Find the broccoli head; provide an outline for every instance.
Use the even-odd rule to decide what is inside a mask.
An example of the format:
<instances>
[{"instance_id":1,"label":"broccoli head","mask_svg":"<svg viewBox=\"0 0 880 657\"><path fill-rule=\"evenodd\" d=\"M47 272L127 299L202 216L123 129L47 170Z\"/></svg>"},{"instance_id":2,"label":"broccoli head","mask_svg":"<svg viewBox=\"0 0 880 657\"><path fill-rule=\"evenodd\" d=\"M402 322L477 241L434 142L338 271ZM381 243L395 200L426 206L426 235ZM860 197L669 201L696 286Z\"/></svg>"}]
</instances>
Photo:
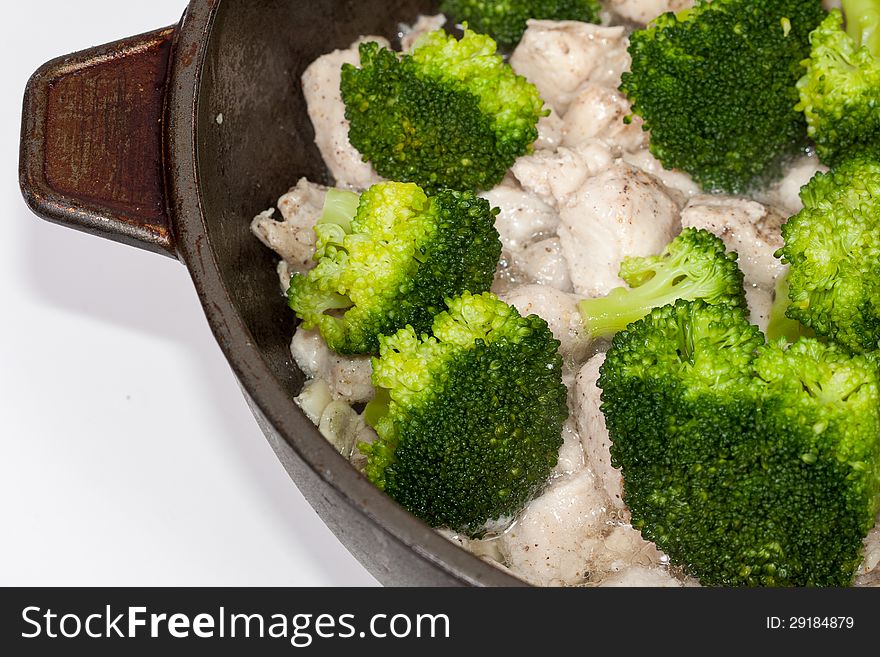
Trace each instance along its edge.
<instances>
[{"instance_id":1,"label":"broccoli head","mask_svg":"<svg viewBox=\"0 0 880 657\"><path fill-rule=\"evenodd\" d=\"M440 9L459 22L465 22L478 32L488 34L503 48L512 49L517 45L525 30L527 19L570 20L598 23L601 6L599 0L443 0Z\"/></svg>"},{"instance_id":2,"label":"broccoli head","mask_svg":"<svg viewBox=\"0 0 880 657\"><path fill-rule=\"evenodd\" d=\"M448 301L448 310L435 317L431 335L418 336L411 326L380 339L380 357L374 358L372 379L378 394L365 410L367 421L376 428L379 438L372 444L358 446L368 457L366 472L368 478L404 507L433 526L445 526L475 537L484 533L489 523L514 517L544 485L556 463L562 441L561 428L568 415L558 345L545 321L534 315L525 317L491 294L465 295Z\"/></svg>"},{"instance_id":3,"label":"broccoli head","mask_svg":"<svg viewBox=\"0 0 880 657\"><path fill-rule=\"evenodd\" d=\"M832 10L821 24L810 36L812 50L809 58L804 61L807 71L797 84L801 98L797 108L804 112L808 125L808 133L815 142L818 155L822 161L830 166L836 166L849 156L867 148L880 147L880 0L844 0L842 4L846 17L846 30L843 29L843 17L838 9Z\"/></svg>"},{"instance_id":4,"label":"broccoli head","mask_svg":"<svg viewBox=\"0 0 880 657\"><path fill-rule=\"evenodd\" d=\"M656 310L615 337L600 372L603 409L611 440L611 463L622 470L625 501L631 511L633 525L669 556L671 561L705 585L744 586L844 586L851 583L860 558L862 540L873 525L880 503L880 394L877 362L873 356L851 355L838 346L806 337L789 346L783 341L766 344L759 330L749 324L742 309L683 301Z\"/></svg>"},{"instance_id":5,"label":"broccoli head","mask_svg":"<svg viewBox=\"0 0 880 657\"><path fill-rule=\"evenodd\" d=\"M444 298L467 291L481 292L490 288L502 246L493 222L498 211L473 193L442 190L428 197L416 184L391 182L374 185L359 197L353 192L329 190L322 217L314 227L317 234L316 265L309 273L293 275L288 293L289 304L307 329L318 328L330 348L340 353L378 353L378 337L409 325L420 331L429 330L434 315L442 310Z\"/></svg>"},{"instance_id":6,"label":"broccoli head","mask_svg":"<svg viewBox=\"0 0 880 657\"><path fill-rule=\"evenodd\" d=\"M585 299L578 304L584 326L593 338L610 337L631 323L647 315L651 309L673 303L679 299L703 299L710 303L746 307L742 273L737 264L737 253L727 252L720 238L705 230L687 227L669 243L661 255L648 257L630 257L623 260L619 275L630 287L616 288L603 297Z\"/></svg>"},{"instance_id":7,"label":"broccoli head","mask_svg":"<svg viewBox=\"0 0 880 657\"><path fill-rule=\"evenodd\" d=\"M785 244L778 254L790 266L788 278L790 303L785 315L811 328L817 335L827 337L855 351L871 351L876 349L880 340L880 160L859 155L827 173L818 173L799 193L805 207L781 227Z\"/></svg>"},{"instance_id":8,"label":"broccoli head","mask_svg":"<svg viewBox=\"0 0 880 657\"><path fill-rule=\"evenodd\" d=\"M426 189L444 187L461 190L488 189L497 184L517 157L528 152L537 136L537 120L546 113L536 87L512 70L496 52L495 42L489 37L467 30L460 41L438 29L421 37L412 53L401 56L372 42L360 45L360 69L347 64L342 67L341 92L350 126L349 140L382 176L390 179L416 183Z\"/></svg>"},{"instance_id":9,"label":"broccoli head","mask_svg":"<svg viewBox=\"0 0 880 657\"><path fill-rule=\"evenodd\" d=\"M779 175L783 158L806 142L806 127L803 115L794 109L799 97L796 84L803 72L800 62L810 54L809 34L825 16L819 0L697 0L693 9L663 14L645 29L633 32L630 39L631 70L623 74L620 89L631 100L633 112L642 117L651 133L650 150L666 168L686 170L704 189L743 193L755 184Z\"/></svg>"}]
</instances>

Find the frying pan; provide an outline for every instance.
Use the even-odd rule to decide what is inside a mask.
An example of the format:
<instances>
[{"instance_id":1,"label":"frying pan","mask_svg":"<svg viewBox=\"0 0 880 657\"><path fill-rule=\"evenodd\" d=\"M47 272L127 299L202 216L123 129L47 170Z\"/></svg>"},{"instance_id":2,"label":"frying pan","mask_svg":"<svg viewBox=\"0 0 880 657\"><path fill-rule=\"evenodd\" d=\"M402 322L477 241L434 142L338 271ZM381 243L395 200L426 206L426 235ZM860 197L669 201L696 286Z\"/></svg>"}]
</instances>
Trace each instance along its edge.
<instances>
[{"instance_id":1,"label":"frying pan","mask_svg":"<svg viewBox=\"0 0 880 657\"><path fill-rule=\"evenodd\" d=\"M50 61L33 75L25 91L20 159L20 186L31 210L48 220L180 260L189 270L209 324L242 389L258 423L288 473L317 512L352 554L385 585L522 585L521 581L455 546L381 493L335 451L293 401L306 380L288 352L295 320L278 291L274 255L249 233L250 218L273 202L300 177L332 185L316 146L299 84L301 73L318 55L347 46L361 34L379 34L395 40L398 22L413 22L419 13L437 13L437 2L414 0L191 0L179 24Z\"/></svg>"}]
</instances>

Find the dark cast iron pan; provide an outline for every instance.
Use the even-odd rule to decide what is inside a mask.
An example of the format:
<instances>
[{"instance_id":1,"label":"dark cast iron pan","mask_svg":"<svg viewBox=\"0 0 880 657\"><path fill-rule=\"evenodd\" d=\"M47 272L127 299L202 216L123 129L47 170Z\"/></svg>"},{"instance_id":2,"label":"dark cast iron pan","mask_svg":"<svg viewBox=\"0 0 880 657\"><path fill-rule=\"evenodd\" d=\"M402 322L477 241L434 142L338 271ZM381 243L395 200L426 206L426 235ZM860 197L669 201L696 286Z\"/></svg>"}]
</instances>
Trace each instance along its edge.
<instances>
[{"instance_id":1,"label":"dark cast iron pan","mask_svg":"<svg viewBox=\"0 0 880 657\"><path fill-rule=\"evenodd\" d=\"M292 401L305 380L288 353L295 320L278 292L274 255L249 233L250 218L273 203L300 177L332 184L317 152L299 83L301 72L317 55L346 46L362 34L381 34L394 40L398 22L412 22L419 13L435 13L439 3L421 0L192 0L178 25L54 60L36 71L25 92L20 160L20 185L33 212L54 222L180 259L188 268L213 332L238 379L257 420L287 472L333 532L379 581L387 585L519 585L523 583L450 543L376 489L331 447Z\"/></svg>"}]
</instances>

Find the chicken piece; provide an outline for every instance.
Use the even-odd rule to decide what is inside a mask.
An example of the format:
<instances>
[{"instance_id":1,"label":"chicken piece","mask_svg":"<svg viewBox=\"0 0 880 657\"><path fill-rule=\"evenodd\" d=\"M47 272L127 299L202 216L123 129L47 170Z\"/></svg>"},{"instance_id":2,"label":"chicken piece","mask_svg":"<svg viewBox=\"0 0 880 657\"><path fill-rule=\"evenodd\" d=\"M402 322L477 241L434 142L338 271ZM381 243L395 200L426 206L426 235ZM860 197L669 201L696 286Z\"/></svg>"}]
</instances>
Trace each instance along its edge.
<instances>
[{"instance_id":1,"label":"chicken piece","mask_svg":"<svg viewBox=\"0 0 880 657\"><path fill-rule=\"evenodd\" d=\"M624 27L607 27L576 21L529 20L522 38L510 58L510 63L514 70L535 84L546 104L564 116L569 104L584 83L593 82L615 88L619 86L621 73L629 68L630 60L627 50L628 42Z\"/></svg>"},{"instance_id":2,"label":"chicken piece","mask_svg":"<svg viewBox=\"0 0 880 657\"><path fill-rule=\"evenodd\" d=\"M642 25L646 25L652 20L661 14L669 11L676 12L694 6L694 0L610 0L609 7L624 19Z\"/></svg>"},{"instance_id":3,"label":"chicken piece","mask_svg":"<svg viewBox=\"0 0 880 657\"><path fill-rule=\"evenodd\" d=\"M569 147L575 147L597 138L601 139L611 146L618 147L624 151L636 151L646 147L648 142L648 133L643 130L643 120L638 115L628 124L624 122L624 118L631 113L629 101L616 89L595 83L586 83L579 91L566 112L563 120L562 145Z\"/></svg>"},{"instance_id":4,"label":"chicken piece","mask_svg":"<svg viewBox=\"0 0 880 657\"><path fill-rule=\"evenodd\" d=\"M503 183L480 195L493 206L501 209L495 223L504 248L515 253L536 240L555 234L559 221L559 216L555 209L543 201L537 196L521 189L514 183Z\"/></svg>"},{"instance_id":5,"label":"chicken piece","mask_svg":"<svg viewBox=\"0 0 880 657\"><path fill-rule=\"evenodd\" d=\"M552 111L549 115L540 117L537 124L538 136L533 146L535 150L556 150L562 142L563 121L558 113Z\"/></svg>"},{"instance_id":6,"label":"chicken piece","mask_svg":"<svg viewBox=\"0 0 880 657\"><path fill-rule=\"evenodd\" d=\"M758 199L783 211L786 215L791 216L803 209L803 204L799 195L801 188L809 182L817 172L828 172L828 167L820 163L817 157L813 154L800 157L789 165L783 178L771 185L763 197Z\"/></svg>"},{"instance_id":7,"label":"chicken piece","mask_svg":"<svg viewBox=\"0 0 880 657\"><path fill-rule=\"evenodd\" d=\"M386 47L390 44L382 37L371 36L361 38L346 50L337 50L317 58L302 74L302 89L307 105L307 110L315 131L315 142L329 171L336 181L336 186L362 190L382 180L368 162L364 162L359 152L348 141L349 122L345 118L345 109L340 90L341 68L344 63L359 65L358 44L367 41L375 41Z\"/></svg>"},{"instance_id":8,"label":"chicken piece","mask_svg":"<svg viewBox=\"0 0 880 657\"><path fill-rule=\"evenodd\" d=\"M352 460L358 457L365 459L356 446L361 442L372 442L377 436L358 413L345 402L340 400L333 401L330 385L324 379L310 379L304 386L301 392L294 400L308 417L318 428L321 434L347 459Z\"/></svg>"},{"instance_id":9,"label":"chicken piece","mask_svg":"<svg viewBox=\"0 0 880 657\"><path fill-rule=\"evenodd\" d=\"M666 186L670 196L676 197L680 205L684 206L689 198L700 193L701 189L686 172L679 170L673 170L665 169L659 161L646 148L633 152L624 152L621 159L655 177ZM673 192L681 193L676 196Z\"/></svg>"},{"instance_id":10,"label":"chicken piece","mask_svg":"<svg viewBox=\"0 0 880 657\"><path fill-rule=\"evenodd\" d=\"M584 331L578 307L579 298L545 285L529 284L515 287L499 298L514 306L524 316L535 314L545 320L554 336L560 343L559 353L566 361L581 362L585 357L590 345L590 338Z\"/></svg>"},{"instance_id":11,"label":"chicken piece","mask_svg":"<svg viewBox=\"0 0 880 657\"><path fill-rule=\"evenodd\" d=\"M281 221L274 219L274 209L270 209L256 216L251 224L251 231L264 244L275 251L287 265L284 270L288 280L293 272L302 273L312 268L315 264L313 257L315 251L316 237L313 228L323 209L326 187L313 183L301 177L298 183L279 199L277 204L282 217Z\"/></svg>"},{"instance_id":12,"label":"chicken piece","mask_svg":"<svg viewBox=\"0 0 880 657\"><path fill-rule=\"evenodd\" d=\"M785 266L772 254L784 244L780 228L786 219L773 208L749 199L719 195L700 195L692 198L681 214L681 227L703 228L718 236L729 250L737 252L739 256L738 263L744 275L746 287L759 286L772 291L779 276L785 272Z\"/></svg>"},{"instance_id":13,"label":"chicken piece","mask_svg":"<svg viewBox=\"0 0 880 657\"><path fill-rule=\"evenodd\" d=\"M666 556L658 550L654 544L642 538L641 533L628 524L613 525L609 533L598 539L594 550L588 556L589 580L593 583L600 582L612 574L633 566L639 566L653 568L661 567L668 560Z\"/></svg>"},{"instance_id":14,"label":"chicken piece","mask_svg":"<svg viewBox=\"0 0 880 657\"><path fill-rule=\"evenodd\" d=\"M612 164L613 158L609 147L602 142L595 140L573 149L561 147L554 151L540 150L531 155L518 158L511 169L512 173L522 187L555 208L564 203L583 185L587 178L596 174Z\"/></svg>"},{"instance_id":15,"label":"chicken piece","mask_svg":"<svg viewBox=\"0 0 880 657\"><path fill-rule=\"evenodd\" d=\"M605 423L605 419L601 409L601 390L598 386L599 370L605 359L605 353L598 353L585 363L576 376L574 394L574 414L586 460L587 467L595 474L599 486L603 488L613 508L624 511L623 492L623 480L620 470L611 465L610 449L611 441ZM622 514L621 519L626 520L626 516Z\"/></svg>"},{"instance_id":16,"label":"chicken piece","mask_svg":"<svg viewBox=\"0 0 880 657\"><path fill-rule=\"evenodd\" d=\"M419 15L416 22L412 26L406 25L401 25L401 34L400 43L402 52L411 52L416 42L422 35L436 30L444 26L446 22L446 17L441 13L436 15Z\"/></svg>"},{"instance_id":17,"label":"chicken piece","mask_svg":"<svg viewBox=\"0 0 880 657\"><path fill-rule=\"evenodd\" d=\"M679 208L666 189L657 179L622 161L618 161L595 176L588 178L576 193L560 206L560 219L559 236L575 292L587 296L601 296L624 284L617 274L624 257L657 255L680 230Z\"/></svg>"},{"instance_id":18,"label":"chicken piece","mask_svg":"<svg viewBox=\"0 0 880 657\"><path fill-rule=\"evenodd\" d=\"M584 469L572 475L567 475L553 480L542 495L531 501L513 526L498 539L499 548L507 563L519 576L536 585L572 585L582 583L589 572L587 558L608 528L605 497L596 486L595 478L589 470Z\"/></svg>"},{"instance_id":19,"label":"chicken piece","mask_svg":"<svg viewBox=\"0 0 880 657\"><path fill-rule=\"evenodd\" d=\"M880 516L878 516L875 526L871 529L863 540L864 548L863 555L863 559L858 568L856 574L855 585L876 586L880 586Z\"/></svg>"},{"instance_id":20,"label":"chicken piece","mask_svg":"<svg viewBox=\"0 0 880 657\"><path fill-rule=\"evenodd\" d=\"M557 237L552 237L532 244L521 251L515 256L516 262L523 274L536 284L549 286L564 292L570 292L572 287L567 264L561 250L561 245Z\"/></svg>"},{"instance_id":21,"label":"chicken piece","mask_svg":"<svg viewBox=\"0 0 880 657\"><path fill-rule=\"evenodd\" d=\"M605 578L598 586L603 587L682 587L682 582L674 577L665 569L658 567L648 567L636 565L625 568Z\"/></svg>"},{"instance_id":22,"label":"chicken piece","mask_svg":"<svg viewBox=\"0 0 880 657\"><path fill-rule=\"evenodd\" d=\"M824 9L828 11L835 8L840 10L841 6L841 0L823 0L822 4Z\"/></svg>"},{"instance_id":23,"label":"chicken piece","mask_svg":"<svg viewBox=\"0 0 880 657\"><path fill-rule=\"evenodd\" d=\"M747 304L749 311L749 319L750 323L759 327L762 332L766 333L775 296L774 290L755 285L745 285L745 295Z\"/></svg>"},{"instance_id":24,"label":"chicken piece","mask_svg":"<svg viewBox=\"0 0 880 657\"><path fill-rule=\"evenodd\" d=\"M368 401L374 396L374 389L371 382L371 362L369 356L344 356L331 351L317 331L309 331L299 327L294 334L291 344L291 352L295 361L308 379L320 379L328 383L332 399L346 402L350 404Z\"/></svg>"},{"instance_id":25,"label":"chicken piece","mask_svg":"<svg viewBox=\"0 0 880 657\"><path fill-rule=\"evenodd\" d=\"M580 436L579 436L574 418L570 416L563 425L562 434L563 442L559 450L557 463L551 475L553 477L573 474L584 468L585 464L585 459Z\"/></svg>"}]
</instances>

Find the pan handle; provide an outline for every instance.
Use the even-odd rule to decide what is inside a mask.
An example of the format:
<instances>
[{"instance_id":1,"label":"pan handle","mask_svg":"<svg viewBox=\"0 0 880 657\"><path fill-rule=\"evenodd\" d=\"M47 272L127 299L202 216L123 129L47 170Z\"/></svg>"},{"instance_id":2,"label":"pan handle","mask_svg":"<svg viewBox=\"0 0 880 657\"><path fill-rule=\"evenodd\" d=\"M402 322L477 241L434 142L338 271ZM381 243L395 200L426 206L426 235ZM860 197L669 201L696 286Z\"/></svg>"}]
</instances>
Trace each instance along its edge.
<instances>
[{"instance_id":1,"label":"pan handle","mask_svg":"<svg viewBox=\"0 0 880 657\"><path fill-rule=\"evenodd\" d=\"M28 82L24 98L18 181L27 204L35 213L49 221L176 258L174 239L165 201L163 165L163 104L174 31L173 26L52 60L38 69Z\"/></svg>"}]
</instances>

